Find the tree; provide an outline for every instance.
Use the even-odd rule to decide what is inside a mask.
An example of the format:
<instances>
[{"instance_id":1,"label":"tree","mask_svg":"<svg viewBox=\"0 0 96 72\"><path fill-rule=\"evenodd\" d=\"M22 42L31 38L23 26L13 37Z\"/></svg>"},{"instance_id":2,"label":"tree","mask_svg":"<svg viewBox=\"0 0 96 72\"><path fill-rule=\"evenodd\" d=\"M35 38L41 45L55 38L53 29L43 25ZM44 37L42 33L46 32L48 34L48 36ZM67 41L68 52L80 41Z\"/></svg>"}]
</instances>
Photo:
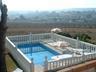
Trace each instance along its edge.
<instances>
[{"instance_id":1,"label":"tree","mask_svg":"<svg viewBox=\"0 0 96 72\"><path fill-rule=\"evenodd\" d=\"M72 38L72 36L68 33L61 32L57 33L57 34L68 37Z\"/></svg>"},{"instance_id":2,"label":"tree","mask_svg":"<svg viewBox=\"0 0 96 72\"><path fill-rule=\"evenodd\" d=\"M87 42L91 42L89 40L92 38L86 34L77 34L74 36L75 40L78 36L79 38L79 40Z\"/></svg>"},{"instance_id":3,"label":"tree","mask_svg":"<svg viewBox=\"0 0 96 72\"><path fill-rule=\"evenodd\" d=\"M5 39L6 35L5 35L7 28L6 24L7 18L7 6L5 5L1 5L1 15L0 28L0 72L7 72L6 68L5 55Z\"/></svg>"}]
</instances>

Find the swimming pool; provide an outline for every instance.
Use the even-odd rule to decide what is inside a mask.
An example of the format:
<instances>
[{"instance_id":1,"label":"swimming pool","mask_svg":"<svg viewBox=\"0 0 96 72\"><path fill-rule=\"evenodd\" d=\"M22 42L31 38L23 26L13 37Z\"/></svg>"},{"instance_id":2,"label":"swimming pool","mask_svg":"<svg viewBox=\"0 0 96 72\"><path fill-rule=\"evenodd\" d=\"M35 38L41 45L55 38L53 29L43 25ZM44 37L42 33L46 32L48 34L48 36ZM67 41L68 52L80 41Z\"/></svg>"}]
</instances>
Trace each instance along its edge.
<instances>
[{"instance_id":1,"label":"swimming pool","mask_svg":"<svg viewBox=\"0 0 96 72\"><path fill-rule=\"evenodd\" d=\"M28 43L26 44L21 44L17 45L18 48L31 60L33 58L35 64L43 64L45 59L45 56L47 56L48 60L50 60L52 56L60 55L59 54L59 53L53 50L41 43Z\"/></svg>"}]
</instances>

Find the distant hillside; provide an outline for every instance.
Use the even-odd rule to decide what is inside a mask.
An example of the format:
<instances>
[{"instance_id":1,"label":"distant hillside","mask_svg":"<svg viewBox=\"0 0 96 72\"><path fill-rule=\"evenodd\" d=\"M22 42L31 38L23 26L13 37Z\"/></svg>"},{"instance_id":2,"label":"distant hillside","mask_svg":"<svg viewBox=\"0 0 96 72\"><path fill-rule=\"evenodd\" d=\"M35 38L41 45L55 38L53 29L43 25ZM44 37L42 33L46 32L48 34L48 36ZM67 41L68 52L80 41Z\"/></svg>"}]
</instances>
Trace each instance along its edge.
<instances>
[{"instance_id":1,"label":"distant hillside","mask_svg":"<svg viewBox=\"0 0 96 72\"><path fill-rule=\"evenodd\" d=\"M84 27L84 26L89 27L96 27L96 8L76 8L72 9L66 9L58 11L46 11L38 12L40 11L31 12L33 11L19 12L21 11L15 12L17 11L13 12L8 12L8 22L12 22L14 23L11 24L16 24L13 22L17 22L18 23L22 22L23 25L23 23L38 24L47 24L45 25L50 24L48 25L53 24L58 25L62 26L62 25L66 27L66 26L73 27L81 27L79 26Z\"/></svg>"}]
</instances>

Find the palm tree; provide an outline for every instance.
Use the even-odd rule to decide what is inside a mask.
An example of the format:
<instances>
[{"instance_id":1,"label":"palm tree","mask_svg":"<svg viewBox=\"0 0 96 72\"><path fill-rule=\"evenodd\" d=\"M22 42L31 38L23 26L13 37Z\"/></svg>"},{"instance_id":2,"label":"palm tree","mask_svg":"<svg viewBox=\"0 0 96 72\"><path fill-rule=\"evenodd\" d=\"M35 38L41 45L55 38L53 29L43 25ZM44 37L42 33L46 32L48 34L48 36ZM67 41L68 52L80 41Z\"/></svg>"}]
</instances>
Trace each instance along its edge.
<instances>
[{"instance_id":1,"label":"palm tree","mask_svg":"<svg viewBox=\"0 0 96 72\"><path fill-rule=\"evenodd\" d=\"M5 57L5 39L6 35L5 35L7 28L6 24L7 18L7 6L5 5L1 5L1 15L0 28L0 72L7 72L6 68Z\"/></svg>"}]
</instances>

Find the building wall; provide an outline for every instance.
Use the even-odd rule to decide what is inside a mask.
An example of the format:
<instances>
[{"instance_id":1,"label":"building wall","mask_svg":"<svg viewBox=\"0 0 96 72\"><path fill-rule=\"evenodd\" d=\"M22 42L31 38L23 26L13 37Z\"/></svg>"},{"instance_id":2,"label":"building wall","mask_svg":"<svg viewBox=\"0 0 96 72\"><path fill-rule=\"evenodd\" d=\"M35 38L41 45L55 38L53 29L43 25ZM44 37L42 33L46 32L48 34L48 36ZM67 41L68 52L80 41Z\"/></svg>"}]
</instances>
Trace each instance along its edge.
<instances>
[{"instance_id":1,"label":"building wall","mask_svg":"<svg viewBox=\"0 0 96 72\"><path fill-rule=\"evenodd\" d=\"M94 68L90 68L86 70L80 72L96 72L95 68L93 67Z\"/></svg>"},{"instance_id":2,"label":"building wall","mask_svg":"<svg viewBox=\"0 0 96 72\"><path fill-rule=\"evenodd\" d=\"M57 71L58 72L96 72L96 60L92 60L90 61L84 62L84 63L73 66L67 68Z\"/></svg>"}]
</instances>

